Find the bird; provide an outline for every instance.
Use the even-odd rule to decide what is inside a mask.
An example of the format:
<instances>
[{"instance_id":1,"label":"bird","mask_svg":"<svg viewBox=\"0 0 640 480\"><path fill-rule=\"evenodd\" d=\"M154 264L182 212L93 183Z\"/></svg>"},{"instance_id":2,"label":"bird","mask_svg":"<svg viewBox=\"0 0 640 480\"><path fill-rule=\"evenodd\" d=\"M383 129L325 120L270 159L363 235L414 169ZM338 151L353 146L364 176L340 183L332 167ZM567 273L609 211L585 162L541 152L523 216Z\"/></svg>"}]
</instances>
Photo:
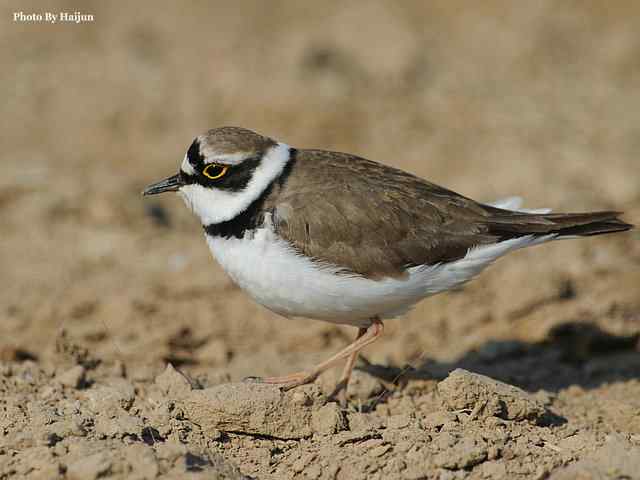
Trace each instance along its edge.
<instances>
[{"instance_id":1,"label":"bird","mask_svg":"<svg viewBox=\"0 0 640 480\"><path fill-rule=\"evenodd\" d=\"M210 252L232 280L256 302L284 317L305 317L358 328L354 341L325 361L305 371L277 377L249 377L254 381L278 385L285 390L313 382L322 373L345 359L346 363L334 391L344 403L346 389L359 352L382 336L385 320L401 316L424 298L459 287L479 274L482 270L509 252L559 239L585 237L629 230L633 226L620 219L621 212L551 213L549 209L521 210L519 196L491 204L478 202L402 170L347 153L313 149L300 149L244 128L227 126L212 129L194 138L183 159L178 173L144 188L143 196L176 191L200 220Z\"/></svg>"}]
</instances>

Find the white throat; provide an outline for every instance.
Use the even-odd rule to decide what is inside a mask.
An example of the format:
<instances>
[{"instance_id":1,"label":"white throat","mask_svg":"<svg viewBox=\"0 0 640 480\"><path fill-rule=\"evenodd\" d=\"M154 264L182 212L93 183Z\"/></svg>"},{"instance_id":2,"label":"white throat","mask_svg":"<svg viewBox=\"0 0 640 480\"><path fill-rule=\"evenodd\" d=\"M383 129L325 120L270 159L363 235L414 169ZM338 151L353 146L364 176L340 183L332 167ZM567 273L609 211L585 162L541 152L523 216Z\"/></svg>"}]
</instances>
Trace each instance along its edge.
<instances>
[{"instance_id":1,"label":"white throat","mask_svg":"<svg viewBox=\"0 0 640 480\"><path fill-rule=\"evenodd\" d=\"M202 225L208 225L215 224L230 220L247 209L269 186L281 173L290 159L290 147L283 143L278 143L266 151L259 165L255 170L251 179L244 190L235 192L221 190L213 188L206 188L197 184L192 184L181 187L179 193L189 208L200 218Z\"/></svg>"}]
</instances>

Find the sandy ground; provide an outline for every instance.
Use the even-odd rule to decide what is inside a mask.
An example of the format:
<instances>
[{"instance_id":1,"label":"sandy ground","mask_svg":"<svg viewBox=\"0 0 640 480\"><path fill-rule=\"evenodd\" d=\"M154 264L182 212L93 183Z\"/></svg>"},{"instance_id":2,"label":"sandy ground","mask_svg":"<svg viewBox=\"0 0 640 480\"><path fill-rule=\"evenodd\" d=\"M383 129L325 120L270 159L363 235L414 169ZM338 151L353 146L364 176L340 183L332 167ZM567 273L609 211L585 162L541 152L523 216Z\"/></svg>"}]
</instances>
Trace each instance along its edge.
<instances>
[{"instance_id":1,"label":"sandy ground","mask_svg":"<svg viewBox=\"0 0 640 480\"><path fill-rule=\"evenodd\" d=\"M465 288L424 301L407 316L387 323L386 337L366 351L353 380L348 408L342 409L325 397L338 372L329 372L314 385L283 394L274 388L237 383L248 375L284 374L310 365L342 347L354 334L353 329L306 320L285 320L252 303L211 260L197 222L176 198L141 199L142 186L174 172L193 136L208 128L225 124L246 126L298 146L349 151L402 168L483 201L522 194L528 206L566 210L613 209L625 211L628 222L640 223L640 42L638 2L338 2L246 2L235 3L83 2L81 12L94 14L96 22L78 25L13 23L13 11L75 10L73 3L27 3L0 7L2 68L0 217L0 479L184 478L443 479L640 478L640 246L638 232L551 244L510 255Z\"/></svg>"}]
</instances>

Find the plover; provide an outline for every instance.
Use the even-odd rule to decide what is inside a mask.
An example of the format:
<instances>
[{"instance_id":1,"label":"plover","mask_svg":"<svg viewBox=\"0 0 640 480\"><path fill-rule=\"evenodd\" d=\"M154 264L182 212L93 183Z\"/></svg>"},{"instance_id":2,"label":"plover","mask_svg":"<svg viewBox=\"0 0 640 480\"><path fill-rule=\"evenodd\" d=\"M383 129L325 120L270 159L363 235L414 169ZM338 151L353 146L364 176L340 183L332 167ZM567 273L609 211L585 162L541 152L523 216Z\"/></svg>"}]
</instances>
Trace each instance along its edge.
<instances>
[{"instance_id":1,"label":"plover","mask_svg":"<svg viewBox=\"0 0 640 480\"><path fill-rule=\"evenodd\" d=\"M547 210L519 210L515 199L492 205L480 203L406 172L350 154L319 150L299 149L243 128L225 127L210 130L193 140L177 174L146 187L144 195L177 191L191 210L200 218L211 253L231 278L258 303L285 317L306 317L359 328L354 342L311 370L280 377L261 378L262 383L281 384L286 389L310 382L341 360L347 361L336 390L344 392L359 351L383 335L383 321L403 314L423 298L457 287L470 280L498 258L514 250L554 240L603 234L628 230L633 226L619 219L619 212L551 213Z\"/></svg>"}]
</instances>

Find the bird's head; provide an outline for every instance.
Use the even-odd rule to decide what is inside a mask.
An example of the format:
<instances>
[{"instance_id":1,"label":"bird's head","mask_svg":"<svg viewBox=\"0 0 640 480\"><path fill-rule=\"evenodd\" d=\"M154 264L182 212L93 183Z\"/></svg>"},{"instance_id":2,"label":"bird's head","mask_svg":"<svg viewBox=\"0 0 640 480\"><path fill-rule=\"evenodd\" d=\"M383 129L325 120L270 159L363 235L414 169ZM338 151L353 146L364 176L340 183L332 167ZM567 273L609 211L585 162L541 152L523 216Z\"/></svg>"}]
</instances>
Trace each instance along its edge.
<instances>
[{"instance_id":1,"label":"bird's head","mask_svg":"<svg viewBox=\"0 0 640 480\"><path fill-rule=\"evenodd\" d=\"M143 192L144 196L167 192L178 192L205 226L230 220L246 210L254 201L258 199L271 184L282 172L290 158L290 147L249 130L236 127L221 127L209 131L195 138L183 160L178 173L146 187Z\"/></svg>"}]
</instances>

